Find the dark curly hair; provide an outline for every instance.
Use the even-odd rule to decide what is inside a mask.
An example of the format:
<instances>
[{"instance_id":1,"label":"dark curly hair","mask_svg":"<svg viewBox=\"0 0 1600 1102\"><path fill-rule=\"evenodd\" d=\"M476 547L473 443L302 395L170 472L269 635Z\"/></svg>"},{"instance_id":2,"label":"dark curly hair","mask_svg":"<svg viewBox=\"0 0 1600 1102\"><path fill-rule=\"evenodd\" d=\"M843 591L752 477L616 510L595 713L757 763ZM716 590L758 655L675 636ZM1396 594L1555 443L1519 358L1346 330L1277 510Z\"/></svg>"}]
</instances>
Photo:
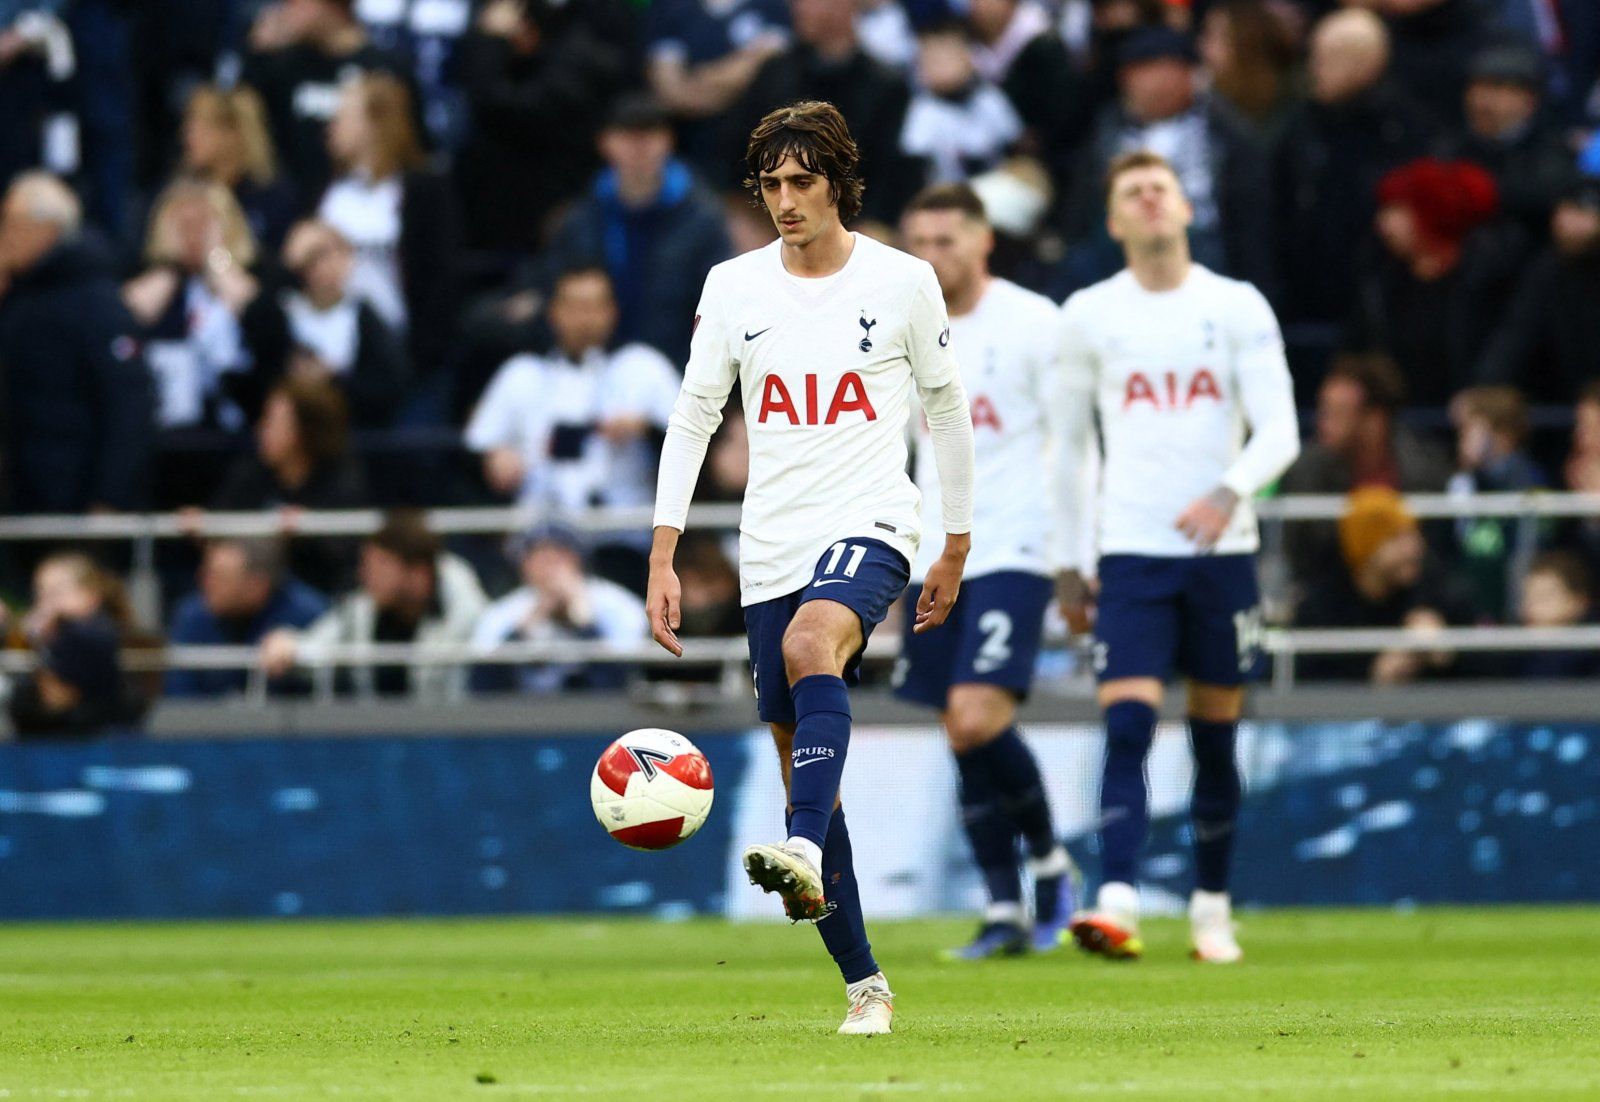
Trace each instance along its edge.
<instances>
[{"instance_id":1,"label":"dark curly hair","mask_svg":"<svg viewBox=\"0 0 1600 1102\"><path fill-rule=\"evenodd\" d=\"M860 215L865 184L859 176L860 152L841 113L832 103L805 99L767 113L750 135L745 159L748 173L742 185L752 191L757 206L763 205L760 192L760 174L773 172L786 157L792 156L806 172L828 179L831 199L839 210L841 221L848 222Z\"/></svg>"}]
</instances>

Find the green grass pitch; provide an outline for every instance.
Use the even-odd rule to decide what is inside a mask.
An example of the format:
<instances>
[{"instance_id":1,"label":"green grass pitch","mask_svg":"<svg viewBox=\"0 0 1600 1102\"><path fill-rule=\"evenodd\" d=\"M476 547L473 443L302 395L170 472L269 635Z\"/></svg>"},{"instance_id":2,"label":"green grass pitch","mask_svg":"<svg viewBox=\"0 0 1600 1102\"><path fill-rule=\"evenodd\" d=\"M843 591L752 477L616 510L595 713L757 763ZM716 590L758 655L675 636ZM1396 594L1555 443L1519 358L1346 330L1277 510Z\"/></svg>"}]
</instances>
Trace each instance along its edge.
<instances>
[{"instance_id":1,"label":"green grass pitch","mask_svg":"<svg viewBox=\"0 0 1600 1102\"><path fill-rule=\"evenodd\" d=\"M837 1038L843 990L813 931L779 925L563 920L0 927L0 1099L300 1100L613 1099L631 1102L902 1099L1231 1099L1600 1098L1600 912L1576 909L1438 910L1402 914L1384 911L1289 911L1243 916L1247 962L1233 969L1188 962L1182 926L1150 922L1146 961L1121 965L1065 953L964 967L935 963L934 951L970 932L966 922L875 923L875 945L897 992L896 1036Z\"/></svg>"}]
</instances>

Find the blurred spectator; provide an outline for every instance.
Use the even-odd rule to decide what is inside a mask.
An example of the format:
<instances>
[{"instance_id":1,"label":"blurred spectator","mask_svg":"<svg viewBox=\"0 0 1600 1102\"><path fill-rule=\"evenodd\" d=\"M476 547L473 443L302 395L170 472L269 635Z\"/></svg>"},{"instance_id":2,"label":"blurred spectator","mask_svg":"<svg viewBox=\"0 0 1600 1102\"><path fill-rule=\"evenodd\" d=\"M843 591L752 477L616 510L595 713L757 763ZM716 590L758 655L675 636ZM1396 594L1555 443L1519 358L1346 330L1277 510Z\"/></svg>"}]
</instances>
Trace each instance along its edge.
<instances>
[{"instance_id":1,"label":"blurred spectator","mask_svg":"<svg viewBox=\"0 0 1600 1102\"><path fill-rule=\"evenodd\" d=\"M1336 357L1319 389L1314 438L1279 482L1282 493L1346 494L1363 487L1387 487L1404 493L1444 491L1453 470L1445 453L1395 419L1404 401L1404 384L1391 361L1380 355L1345 355ZM1338 564L1338 539L1332 524L1308 522L1286 526L1285 547L1294 577L1301 589L1314 589Z\"/></svg>"},{"instance_id":2,"label":"blurred spectator","mask_svg":"<svg viewBox=\"0 0 1600 1102\"><path fill-rule=\"evenodd\" d=\"M389 513L382 527L361 545L359 589L337 600L333 607L303 631L282 628L266 634L261 643L261 665L268 677L283 678L299 663L314 668L316 677L363 697L406 695L419 702L440 703L461 698L467 680L464 666L435 665L343 667L335 673L316 664L326 647L361 644L462 644L468 641L487 601L471 567L459 557L444 550L418 510L394 510Z\"/></svg>"},{"instance_id":3,"label":"blurred spectator","mask_svg":"<svg viewBox=\"0 0 1600 1102\"><path fill-rule=\"evenodd\" d=\"M1216 97L1202 96L1193 44L1185 35L1163 28L1143 28L1126 37L1117 56L1121 102L1103 111L1081 162L1068 220L1070 238L1077 242L1094 241L1097 245L1096 279L1113 273L1123 261L1104 233L1104 172L1117 154L1148 148L1164 156L1176 169L1195 214L1190 234L1194 260L1216 271L1252 283L1270 295L1274 289L1272 254L1262 212L1270 209L1271 197L1264 151L1234 110Z\"/></svg>"},{"instance_id":4,"label":"blurred spectator","mask_svg":"<svg viewBox=\"0 0 1600 1102\"><path fill-rule=\"evenodd\" d=\"M456 75L462 41L472 23L474 0L356 0L355 13L370 35L374 45L409 60L411 75L418 91L423 125L434 147L449 151L457 149L469 123L467 107Z\"/></svg>"},{"instance_id":5,"label":"blurred spectator","mask_svg":"<svg viewBox=\"0 0 1600 1102\"><path fill-rule=\"evenodd\" d=\"M263 249L274 250L280 247L294 216L296 199L291 182L277 173L276 159L260 97L249 87L222 88L210 84L196 89L189 98L182 125L182 170L187 174L212 181L229 189L243 212L251 233Z\"/></svg>"},{"instance_id":6,"label":"blurred spectator","mask_svg":"<svg viewBox=\"0 0 1600 1102\"><path fill-rule=\"evenodd\" d=\"M682 122L680 133L685 156L703 171L720 172L721 115L738 101L762 65L788 45L788 5L779 0L653 0L646 15L646 79L658 101Z\"/></svg>"},{"instance_id":7,"label":"blurred spectator","mask_svg":"<svg viewBox=\"0 0 1600 1102\"><path fill-rule=\"evenodd\" d=\"M1528 413L1523 396L1515 388L1500 386L1481 386L1462 391L1451 404L1451 418L1457 432L1457 472L1450 485L1452 492L1473 493L1525 491L1543 486L1546 482L1543 473L1525 449L1529 430Z\"/></svg>"},{"instance_id":8,"label":"blurred spectator","mask_svg":"<svg viewBox=\"0 0 1600 1102\"><path fill-rule=\"evenodd\" d=\"M178 603L172 615L168 641L173 645L256 645L269 632L279 628L303 628L327 611L328 602L319 592L285 572L281 543L265 539L220 539L207 543L197 577L198 589ZM243 670L189 670L173 668L165 677L165 695L172 698L218 697L245 692L248 676Z\"/></svg>"},{"instance_id":9,"label":"blurred spectator","mask_svg":"<svg viewBox=\"0 0 1600 1102\"><path fill-rule=\"evenodd\" d=\"M963 25L956 23L935 25L918 35L917 88L908 108L900 140L902 153L922 163L922 183L957 182L994 167L1022 134L1022 122L1004 93L976 71Z\"/></svg>"},{"instance_id":10,"label":"blurred spectator","mask_svg":"<svg viewBox=\"0 0 1600 1102\"><path fill-rule=\"evenodd\" d=\"M70 102L72 124L60 115L52 128L62 130L58 153L46 149L46 164L66 174L75 174L91 220L114 240L121 240L134 200L135 147L139 137L135 102L136 68L132 28L135 6L124 0L75 0L65 8L67 29L71 37L70 59L75 69Z\"/></svg>"},{"instance_id":11,"label":"blurred spectator","mask_svg":"<svg viewBox=\"0 0 1600 1102\"><path fill-rule=\"evenodd\" d=\"M1333 13L1318 23L1312 36L1308 64L1308 97L1289 113L1273 153L1278 268L1284 280L1279 312L1286 321L1343 324L1355 303L1355 274L1359 243L1370 237L1379 180L1389 171L1422 152L1430 139L1429 126L1412 102L1389 77L1389 42L1384 23L1369 11L1354 9Z\"/></svg>"},{"instance_id":12,"label":"blurred spectator","mask_svg":"<svg viewBox=\"0 0 1600 1102\"><path fill-rule=\"evenodd\" d=\"M1389 172L1379 184L1376 226L1383 249L1359 274L1358 299L1347 340L1352 347L1386 351L1399 365L1412 401L1438 406L1472 382L1478 359L1503 315L1526 253L1525 240L1516 226L1495 219L1499 196L1492 177L1474 164L1422 158Z\"/></svg>"},{"instance_id":13,"label":"blurred spectator","mask_svg":"<svg viewBox=\"0 0 1600 1102\"><path fill-rule=\"evenodd\" d=\"M157 384L156 424L163 430L214 428L235 431L244 428L245 415L231 400L228 376L244 372L251 365L241 337L240 315L259 292L259 282L250 272L257 262L256 244L244 215L229 189L220 183L184 178L164 189L151 213L144 254L147 269L123 285L122 300L139 325L145 356Z\"/></svg>"},{"instance_id":14,"label":"blurred spectator","mask_svg":"<svg viewBox=\"0 0 1600 1102\"><path fill-rule=\"evenodd\" d=\"M598 138L601 155L608 166L563 222L544 260L551 275L582 266L599 264L609 273L620 313L615 339L627 343L642 341L659 350L677 365L686 362L694 310L707 272L731 253L719 202L695 180L686 164L674 157L670 118L653 100L629 96L620 101Z\"/></svg>"},{"instance_id":15,"label":"blurred spectator","mask_svg":"<svg viewBox=\"0 0 1600 1102\"><path fill-rule=\"evenodd\" d=\"M1394 75L1435 118L1453 122L1459 118L1467 64L1476 48L1481 45L1494 13L1489 0L1342 0L1347 6L1368 7L1386 20L1393 40L1395 59Z\"/></svg>"},{"instance_id":16,"label":"blurred spectator","mask_svg":"<svg viewBox=\"0 0 1600 1102\"><path fill-rule=\"evenodd\" d=\"M413 123L409 94L399 79L377 72L346 84L327 132L328 148L340 175L322 196L317 215L341 234L356 252L347 287L352 296L367 302L390 328L405 338L412 369L422 377L442 364L451 342L455 318L459 231L453 197L445 180L428 169Z\"/></svg>"},{"instance_id":17,"label":"blurred spectator","mask_svg":"<svg viewBox=\"0 0 1600 1102\"><path fill-rule=\"evenodd\" d=\"M279 0L263 8L250 32L250 52L246 58L242 80L260 92L270 119L275 147L303 199L319 195L331 176L325 133L341 102L341 88L353 73L376 71L404 74L404 63L398 56L373 46L352 12L353 0Z\"/></svg>"},{"instance_id":18,"label":"blurred spectator","mask_svg":"<svg viewBox=\"0 0 1600 1102\"><path fill-rule=\"evenodd\" d=\"M0 206L0 377L7 399L0 457L5 472L4 491L9 511L80 514L92 510L140 508L146 503L154 418L153 387L134 334L134 323L119 298L102 248L81 232L81 207L72 192L53 176L32 171L15 179Z\"/></svg>"},{"instance_id":19,"label":"blurred spectator","mask_svg":"<svg viewBox=\"0 0 1600 1102\"><path fill-rule=\"evenodd\" d=\"M1405 399L1405 387L1392 362L1380 355L1346 355L1336 358L1322 384L1317 404L1314 442L1304 450L1282 479L1282 490L1292 493L1347 493L1361 486L1386 486L1406 493L1443 491L1451 472L1449 462L1437 448L1395 419Z\"/></svg>"},{"instance_id":20,"label":"blurred spectator","mask_svg":"<svg viewBox=\"0 0 1600 1102\"><path fill-rule=\"evenodd\" d=\"M283 265L295 281L296 289L261 296L251 311L247 334L255 362L254 385L265 392L285 374L329 381L343 393L352 423L359 427L383 427L391 423L397 407L405 396L409 373L404 350L395 334L368 302L358 300L347 290L355 259L352 248L338 231L320 220L302 220L292 229L283 251Z\"/></svg>"},{"instance_id":21,"label":"blurred spectator","mask_svg":"<svg viewBox=\"0 0 1600 1102\"><path fill-rule=\"evenodd\" d=\"M329 381L291 375L271 390L256 428L256 454L239 458L231 468L210 503L213 509L237 511L279 510L285 534L293 534L300 511L362 508L371 503L361 469L348 452L346 411L343 396ZM348 539L324 537L293 540L289 558L292 573L325 592L333 592L347 584L353 552Z\"/></svg>"},{"instance_id":22,"label":"blurred spectator","mask_svg":"<svg viewBox=\"0 0 1600 1102\"><path fill-rule=\"evenodd\" d=\"M1206 9L1198 42L1200 55L1211 78L1213 90L1264 136L1276 130L1281 118L1293 100L1293 74L1297 59L1296 45L1286 18L1266 0L1222 0Z\"/></svg>"},{"instance_id":23,"label":"blurred spectator","mask_svg":"<svg viewBox=\"0 0 1600 1102\"><path fill-rule=\"evenodd\" d=\"M1600 379L1588 384L1580 393L1574 408L1574 425L1572 446L1564 467L1564 485L1567 491L1600 495ZM1562 526L1558 542L1580 554L1593 574L1600 572L1600 515L1573 519Z\"/></svg>"},{"instance_id":24,"label":"blurred spectator","mask_svg":"<svg viewBox=\"0 0 1600 1102\"><path fill-rule=\"evenodd\" d=\"M1431 561L1416 522L1395 490L1371 485L1351 493L1347 512L1337 525L1343 568L1330 571L1299 606L1295 625L1308 628L1409 628L1420 632L1471 620L1465 604L1436 563ZM1373 655L1305 655L1296 661L1297 672L1307 680L1366 680L1380 684L1402 683L1451 674L1457 661L1452 653L1392 650Z\"/></svg>"},{"instance_id":25,"label":"blurred spectator","mask_svg":"<svg viewBox=\"0 0 1600 1102\"><path fill-rule=\"evenodd\" d=\"M777 106L805 99L820 99L836 105L846 119L861 154L861 175L869 184L863 199L862 218L891 223L897 220L899 209L920 184L917 174L905 163L898 149L910 96L908 84L898 73L875 60L861 48L855 21L856 0L789 0L795 42L763 63L740 102L729 113L720 163L732 171L721 183L734 185L742 175L743 157L749 134L759 120Z\"/></svg>"},{"instance_id":26,"label":"blurred spectator","mask_svg":"<svg viewBox=\"0 0 1600 1102\"><path fill-rule=\"evenodd\" d=\"M1129 37L1146 28L1172 26L1181 18L1172 14L1178 10L1163 0L1090 0L1089 27L1086 45L1082 48L1080 65L1088 74L1088 106L1091 116L1118 99L1118 59L1123 46Z\"/></svg>"},{"instance_id":27,"label":"blurred spectator","mask_svg":"<svg viewBox=\"0 0 1600 1102\"><path fill-rule=\"evenodd\" d=\"M1538 402L1567 403L1574 399L1583 383L1600 373L1600 307L1600 204L1600 177L1588 177L1569 187L1556 204L1550 223L1551 244L1537 257L1518 284L1505 320L1486 349L1477 374L1486 381L1516 385Z\"/></svg>"},{"instance_id":28,"label":"blurred spectator","mask_svg":"<svg viewBox=\"0 0 1600 1102\"><path fill-rule=\"evenodd\" d=\"M84 738L139 726L149 701L123 675L120 653L123 644L135 642L131 615L120 580L80 553L52 555L39 564L33 578L34 605L22 628L40 660L36 672L13 683L9 704L10 717L19 738Z\"/></svg>"},{"instance_id":29,"label":"blurred spectator","mask_svg":"<svg viewBox=\"0 0 1600 1102\"><path fill-rule=\"evenodd\" d=\"M654 500L655 434L664 432L681 381L669 362L651 347L636 343L610 348L617 323L617 308L609 279L601 268L574 268L558 280L549 307L549 322L557 343L549 357L519 356L506 363L491 383L465 432L467 446L484 456L484 480L500 495L515 496L522 505L577 511L596 505L638 506Z\"/></svg>"},{"instance_id":30,"label":"blurred spectator","mask_svg":"<svg viewBox=\"0 0 1600 1102\"><path fill-rule=\"evenodd\" d=\"M0 105L0 188L7 187L20 172L41 166L66 175L78 169L76 120L67 112L71 104L71 81L77 65L69 30L62 20L68 8L67 0L0 0Z\"/></svg>"},{"instance_id":31,"label":"blurred spectator","mask_svg":"<svg viewBox=\"0 0 1600 1102\"><path fill-rule=\"evenodd\" d=\"M1522 579L1519 605L1520 623L1531 628L1569 628L1593 623L1594 615L1592 576L1581 559L1571 553L1558 551L1542 553L1530 563ZM1588 679L1600 674L1600 650L1576 649L1523 652L1507 657L1517 677L1534 679Z\"/></svg>"},{"instance_id":32,"label":"blurred spectator","mask_svg":"<svg viewBox=\"0 0 1600 1102\"><path fill-rule=\"evenodd\" d=\"M1451 404L1450 415L1457 432L1457 471L1448 484L1451 493L1465 497L1476 493L1529 491L1546 485L1545 476L1525 449L1530 426L1525 401L1513 387L1474 387L1460 393ZM1473 593L1476 608L1499 619L1514 611L1506 580L1513 555L1517 553L1518 519L1466 516L1455 521L1458 571Z\"/></svg>"},{"instance_id":33,"label":"blurred spectator","mask_svg":"<svg viewBox=\"0 0 1600 1102\"><path fill-rule=\"evenodd\" d=\"M731 402L724 410L723 421L708 447L707 459L695 493L695 499L716 502L742 502L748 484L750 460L748 430L741 405Z\"/></svg>"},{"instance_id":34,"label":"blurred spectator","mask_svg":"<svg viewBox=\"0 0 1600 1102\"><path fill-rule=\"evenodd\" d=\"M1026 127L1026 143L1031 152L1045 160L1059 178L1066 179L1072 153L1082 140L1093 117L1087 86L1051 25L1049 13L1039 0L971 0L968 11L973 61L980 76L1001 88Z\"/></svg>"},{"instance_id":35,"label":"blurred spectator","mask_svg":"<svg viewBox=\"0 0 1600 1102\"><path fill-rule=\"evenodd\" d=\"M585 571L583 546L576 533L558 525L542 525L518 540L517 556L523 585L487 607L479 618L472 635L473 648L488 652L508 642L558 643L563 641L604 643L621 649L649 639L649 624L643 601L629 590ZM547 663L522 666L481 665L472 672L472 689L477 692L556 693L569 690L621 688L628 675L627 667L603 663Z\"/></svg>"},{"instance_id":36,"label":"blurred spectator","mask_svg":"<svg viewBox=\"0 0 1600 1102\"><path fill-rule=\"evenodd\" d=\"M1464 102L1465 129L1446 147L1449 156L1478 164L1495 177L1504 211L1540 237L1544 234L1553 204L1572 176L1574 157L1561 132L1545 120L1542 109L1543 91L1547 81L1543 60L1532 44L1504 43L1483 49L1471 60Z\"/></svg>"},{"instance_id":37,"label":"blurred spectator","mask_svg":"<svg viewBox=\"0 0 1600 1102\"><path fill-rule=\"evenodd\" d=\"M855 19L858 38L864 51L885 66L902 73L909 72L916 63L918 30L952 19L951 6L946 0L913 0L909 5L901 0L859 0Z\"/></svg>"},{"instance_id":38,"label":"blurred spectator","mask_svg":"<svg viewBox=\"0 0 1600 1102\"><path fill-rule=\"evenodd\" d=\"M625 57L616 44L598 38L570 6L543 0L527 5L511 0L485 4L474 31L461 43L461 76L472 111L472 127L458 162L457 175L470 242L478 249L535 251L546 243L551 212L581 191L596 167L595 136L616 88L623 82Z\"/></svg>"}]
</instances>

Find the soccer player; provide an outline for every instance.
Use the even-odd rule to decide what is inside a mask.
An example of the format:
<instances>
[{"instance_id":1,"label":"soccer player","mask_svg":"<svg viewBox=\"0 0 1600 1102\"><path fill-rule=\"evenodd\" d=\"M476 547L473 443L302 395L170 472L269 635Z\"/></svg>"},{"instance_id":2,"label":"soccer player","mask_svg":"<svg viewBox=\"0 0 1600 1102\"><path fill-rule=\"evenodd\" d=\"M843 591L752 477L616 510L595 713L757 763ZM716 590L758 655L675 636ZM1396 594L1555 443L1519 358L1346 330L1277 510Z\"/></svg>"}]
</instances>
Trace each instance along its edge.
<instances>
[{"instance_id":1,"label":"soccer player","mask_svg":"<svg viewBox=\"0 0 1600 1102\"><path fill-rule=\"evenodd\" d=\"M860 210L859 154L841 114L830 104L805 100L769 113L749 136L746 179L779 229L779 241L716 266L705 281L683 385L663 442L647 600L654 638L676 655L680 588L671 563L705 451L735 381L741 388L750 447L750 475L741 518L740 580L759 714L772 728L789 796L788 840L747 849L743 863L754 885L778 893L791 920L813 920L845 980L849 1009L841 1034L890 1033L894 998L868 944L839 789L852 724L847 686L855 683L866 639L903 592L919 542L919 494L907 475L906 429L914 385L929 424L942 484L944 547L926 577L915 614L918 632L942 625L955 603L971 536L973 458L971 420L936 276L928 264L843 228Z\"/></svg>"},{"instance_id":2,"label":"soccer player","mask_svg":"<svg viewBox=\"0 0 1600 1102\"><path fill-rule=\"evenodd\" d=\"M1061 315L1063 393L1051 407L1064 423L1059 486L1067 525L1084 515L1082 483L1074 477L1091 448L1090 410L1098 411L1104 446L1098 516L1098 597L1092 600L1083 562L1058 576L1058 593L1070 621L1097 604L1095 662L1107 735L1099 827L1103 875L1094 910L1075 918L1071 930L1083 949L1127 959L1142 955L1136 873L1148 822L1145 768L1166 680L1176 671L1187 675L1189 731L1196 766L1191 810L1197 883L1189 907L1195 957L1223 964L1240 959L1227 891L1240 792L1234 741L1246 683L1257 663L1261 626L1254 558L1259 536L1249 499L1286 469L1299 451L1297 418L1280 330L1263 296L1249 284L1224 278L1191 261L1186 233L1192 210L1171 164L1145 150L1118 157L1108 173L1108 230L1124 249L1127 269L1068 298ZM1082 546L1078 532L1067 531L1062 546Z\"/></svg>"},{"instance_id":3,"label":"soccer player","mask_svg":"<svg viewBox=\"0 0 1600 1102\"><path fill-rule=\"evenodd\" d=\"M981 541L966 563L962 599L941 631L917 635L909 613L895 690L902 698L938 709L959 773L962 822L989 897L980 931L968 945L945 952L946 960L974 960L1060 946L1073 910L1073 864L1056 836L1037 761L1015 726L1017 705L1028 694L1052 587L1049 556L1052 496L1042 475L1049 469L1047 405L1054 393L1058 346L1058 308L1052 301L988 273L993 237L982 202L965 183L930 186L909 204L901 225L906 248L934 266L951 320L952 338L971 407L976 455L974 524ZM929 504L939 498L939 480L927 430L918 433L916 480L923 495L924 545L914 564L914 578L934 565L939 519ZM1035 901L1030 932L1018 862L1018 836L1027 847Z\"/></svg>"}]
</instances>

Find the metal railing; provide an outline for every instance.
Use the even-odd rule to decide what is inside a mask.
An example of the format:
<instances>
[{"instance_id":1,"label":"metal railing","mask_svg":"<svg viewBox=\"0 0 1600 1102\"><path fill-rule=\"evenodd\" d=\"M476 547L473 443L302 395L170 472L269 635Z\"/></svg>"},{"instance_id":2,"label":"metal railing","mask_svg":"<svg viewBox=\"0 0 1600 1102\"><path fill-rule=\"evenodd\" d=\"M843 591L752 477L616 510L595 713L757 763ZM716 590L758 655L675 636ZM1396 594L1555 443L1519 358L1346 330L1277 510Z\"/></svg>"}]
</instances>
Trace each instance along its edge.
<instances>
[{"instance_id":1,"label":"metal railing","mask_svg":"<svg viewBox=\"0 0 1600 1102\"><path fill-rule=\"evenodd\" d=\"M132 541L134 572L148 574L142 584L154 586L154 546L157 541L213 537L289 536L296 537L361 536L381 525L381 510L0 517L0 542ZM301 667L321 671L377 665L436 666L553 664L620 664L639 667L672 666L681 663L720 664L727 684L739 683L748 647L742 638L685 640L685 658L675 659L648 640L627 647L589 641L513 642L488 650L464 644L362 644L318 647L301 656ZM1296 656L1384 652L1520 652L1556 649L1600 649L1600 627L1558 628L1484 627L1425 629L1270 629L1265 633L1264 650L1275 659L1273 684L1281 690L1293 686ZM1407 507L1420 519L1498 518L1515 520L1518 526L1510 569L1517 570L1536 547L1540 522L1562 518L1600 518L1600 494L1539 492L1472 495L1420 494L1406 497ZM250 671L250 697L266 697L256 648L248 646L175 646L125 652L129 671L190 670ZM1266 554L1281 548L1286 524L1339 519L1348 504L1342 495L1297 495L1256 501ZM524 528L550 515L527 507L437 509L428 512L429 523L441 536L500 535ZM588 534L637 533L650 528L651 508L599 509L560 517L563 523ZM688 518L691 529L727 531L738 527L738 504L695 505ZM867 650L869 660L896 658L900 640L891 633L878 633ZM0 653L0 673L20 673L35 667L35 656L26 652ZM1056 637L1053 644L1085 648L1087 640Z\"/></svg>"}]
</instances>

